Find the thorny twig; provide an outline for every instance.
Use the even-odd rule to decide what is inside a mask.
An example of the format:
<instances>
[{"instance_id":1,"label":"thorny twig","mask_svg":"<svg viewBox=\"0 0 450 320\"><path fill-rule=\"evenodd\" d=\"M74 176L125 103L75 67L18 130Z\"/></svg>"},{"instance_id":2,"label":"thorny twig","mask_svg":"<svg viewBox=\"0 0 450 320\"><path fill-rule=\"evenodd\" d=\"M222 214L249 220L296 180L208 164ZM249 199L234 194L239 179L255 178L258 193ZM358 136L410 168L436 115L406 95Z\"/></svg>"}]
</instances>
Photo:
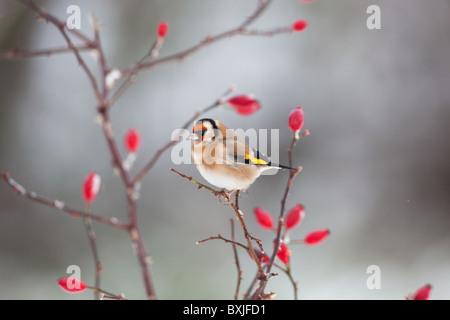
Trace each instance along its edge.
<instances>
[{"instance_id":1,"label":"thorny twig","mask_svg":"<svg viewBox=\"0 0 450 320\"><path fill-rule=\"evenodd\" d=\"M298 300L298 287L297 283L292 276L292 275L290 267L288 265L286 269L279 265L275 263L273 265L283 271L288 277L293 287L294 293L294 300Z\"/></svg>"},{"instance_id":2,"label":"thorny twig","mask_svg":"<svg viewBox=\"0 0 450 320\"><path fill-rule=\"evenodd\" d=\"M196 244L200 244L211 240L223 240L224 242L233 244L233 246L238 246L248 251L248 247L241 243L234 241L232 237L232 239L230 239L225 238L219 234L217 236L213 236L197 241Z\"/></svg>"},{"instance_id":3,"label":"thorny twig","mask_svg":"<svg viewBox=\"0 0 450 320\"><path fill-rule=\"evenodd\" d=\"M6 52L0 52L0 58L18 59L25 58L41 56L49 56L62 53L67 53L73 51L74 48L67 46L62 46L49 49L25 50L15 48L10 50ZM74 46L76 50L80 51L93 50L93 44L87 44L85 45Z\"/></svg>"},{"instance_id":4,"label":"thorny twig","mask_svg":"<svg viewBox=\"0 0 450 320\"><path fill-rule=\"evenodd\" d=\"M90 286L86 286L86 288L92 290L97 293L99 294L99 300L103 300L105 298L116 300L128 300L121 294L117 295L104 290L98 287L99 286L94 287ZM101 297L100 295L101 293Z\"/></svg>"},{"instance_id":5,"label":"thorny twig","mask_svg":"<svg viewBox=\"0 0 450 320\"><path fill-rule=\"evenodd\" d=\"M241 268L237 251L236 245L234 242L232 245L236 268L237 270L237 282L234 297L235 300L238 300L240 287L242 279L242 272ZM232 240L235 240L234 220L230 219L231 230L231 234ZM248 248L246 248L247 250L248 252ZM237 203L237 198L236 201Z\"/></svg>"},{"instance_id":6,"label":"thorny twig","mask_svg":"<svg viewBox=\"0 0 450 320\"><path fill-rule=\"evenodd\" d=\"M101 283L102 264L99 257L98 249L96 240L97 238L94 229L92 225L92 220L88 217L83 218L84 225L89 241L89 242L93 256L95 267L95 287L100 289ZM98 291L94 291L94 298L98 301L100 298L100 294ZM87 203L85 210L85 212L89 212L89 206Z\"/></svg>"}]
</instances>

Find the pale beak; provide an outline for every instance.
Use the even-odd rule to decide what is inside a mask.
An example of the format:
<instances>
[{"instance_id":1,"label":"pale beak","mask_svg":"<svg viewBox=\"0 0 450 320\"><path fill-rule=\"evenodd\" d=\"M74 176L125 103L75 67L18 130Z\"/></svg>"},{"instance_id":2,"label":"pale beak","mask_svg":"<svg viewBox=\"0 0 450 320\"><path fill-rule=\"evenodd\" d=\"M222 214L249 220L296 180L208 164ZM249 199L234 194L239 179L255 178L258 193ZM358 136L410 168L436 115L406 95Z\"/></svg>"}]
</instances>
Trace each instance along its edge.
<instances>
[{"instance_id":1,"label":"pale beak","mask_svg":"<svg viewBox=\"0 0 450 320\"><path fill-rule=\"evenodd\" d=\"M199 140L199 138L197 134L193 133L187 137L187 140L192 140L196 141L194 140Z\"/></svg>"}]
</instances>

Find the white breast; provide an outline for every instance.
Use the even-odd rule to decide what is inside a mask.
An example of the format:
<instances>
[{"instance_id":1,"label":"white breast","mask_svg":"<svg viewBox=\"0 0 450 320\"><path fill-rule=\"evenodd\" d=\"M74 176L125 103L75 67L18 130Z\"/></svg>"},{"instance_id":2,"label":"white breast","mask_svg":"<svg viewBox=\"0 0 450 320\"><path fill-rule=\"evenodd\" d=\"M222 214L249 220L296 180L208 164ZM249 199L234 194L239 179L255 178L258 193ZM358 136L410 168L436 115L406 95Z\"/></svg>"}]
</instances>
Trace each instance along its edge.
<instances>
[{"instance_id":1,"label":"white breast","mask_svg":"<svg viewBox=\"0 0 450 320\"><path fill-rule=\"evenodd\" d=\"M224 188L228 190L237 190L248 189L249 184L238 179L234 179L231 175L226 175L217 173L207 169L204 165L197 165L198 170L205 180L206 180L213 185L220 188Z\"/></svg>"}]
</instances>

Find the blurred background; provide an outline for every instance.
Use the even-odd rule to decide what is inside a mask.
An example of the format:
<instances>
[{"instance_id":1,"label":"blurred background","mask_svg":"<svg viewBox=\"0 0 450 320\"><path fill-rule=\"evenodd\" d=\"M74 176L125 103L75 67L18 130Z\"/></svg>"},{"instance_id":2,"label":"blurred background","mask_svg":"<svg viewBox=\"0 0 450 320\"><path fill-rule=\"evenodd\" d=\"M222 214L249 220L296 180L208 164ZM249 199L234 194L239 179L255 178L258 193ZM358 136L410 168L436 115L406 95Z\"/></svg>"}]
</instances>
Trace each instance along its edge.
<instances>
[{"instance_id":1,"label":"blurred background","mask_svg":"<svg viewBox=\"0 0 450 320\"><path fill-rule=\"evenodd\" d=\"M235 94L252 93L261 101L262 110L245 118L229 110L215 110L206 115L221 120L232 128L280 129L280 161L287 163L286 151L292 135L287 125L287 115L296 106L304 107L305 127L312 133L298 144L294 153L294 164L304 166L293 185L286 207L301 203L307 208L304 222L291 233L291 239L301 239L312 230L329 227L332 235L317 247L291 246L292 273L299 285L299 299L400 299L427 283L433 285L432 300L450 298L450 125L450 3L445 0L428 1L412 0L385 1L321 0L309 5L293 0L275 1L253 27L264 29L289 25L301 18L310 22L305 32L268 37L235 37L213 44L182 61L139 74L138 80L115 105L111 114L116 137L125 156L121 137L131 126L141 131L142 143L132 174L146 164L155 151L169 139L171 133L198 110L209 105L232 84L238 84ZM68 206L83 209L81 185L89 170L100 173L104 189L92 206L93 212L126 221L126 203L121 180L113 174L109 153L99 125L95 123L95 100L87 78L71 53L52 56L0 62L0 172L7 172L25 187L51 199L62 199ZM153 260L152 270L159 299L232 299L237 278L231 246L218 240L196 245L196 241L219 233L228 237L234 213L215 198L169 171L171 166L204 182L193 165L173 165L168 150L142 182L142 196L138 203L140 225L146 247ZM82 280L94 284L94 264L82 221L14 194L6 182L0 181L0 299L92 299L92 292L69 296L55 284L70 264L80 265ZM180 0L166 1L84 1L40 1L36 2L65 21L67 6L76 3L82 11L81 32L93 34L87 17L92 11L102 24L101 35L109 65L124 69L142 57L154 40L157 23L165 19L170 27L161 55L170 55L196 44L207 36L238 26L254 9L257 1ZM95 223L100 257L104 267L101 287L133 299L145 299L140 269L126 232ZM16 1L0 1L0 49L38 49L65 45L62 36L52 25L36 21L34 14ZM258 227L251 212L258 205L277 217L288 173L281 172L274 176L261 176L240 203L250 232L270 247L274 234ZM277 299L293 299L293 289L287 277L282 274L269 282L268 290L277 292ZM368 30L366 8L373 3L381 7L381 30ZM239 251L244 279L242 290L246 290L256 270L245 252ZM370 264L381 268L381 289L369 290L366 285ZM94 69L95 63L88 52L82 54Z\"/></svg>"}]
</instances>

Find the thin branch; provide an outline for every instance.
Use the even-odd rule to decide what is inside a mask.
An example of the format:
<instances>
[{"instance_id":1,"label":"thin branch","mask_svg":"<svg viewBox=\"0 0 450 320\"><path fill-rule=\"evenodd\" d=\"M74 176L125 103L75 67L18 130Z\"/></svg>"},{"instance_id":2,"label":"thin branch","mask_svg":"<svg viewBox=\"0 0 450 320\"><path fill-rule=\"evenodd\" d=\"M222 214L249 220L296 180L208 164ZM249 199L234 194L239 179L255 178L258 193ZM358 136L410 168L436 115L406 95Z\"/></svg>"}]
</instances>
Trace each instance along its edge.
<instances>
[{"instance_id":1,"label":"thin branch","mask_svg":"<svg viewBox=\"0 0 450 320\"><path fill-rule=\"evenodd\" d=\"M125 298L124 297L119 295L120 296L114 296L108 295L103 293L100 299L101 300L107 299L116 300L129 300Z\"/></svg>"},{"instance_id":2,"label":"thin branch","mask_svg":"<svg viewBox=\"0 0 450 320\"><path fill-rule=\"evenodd\" d=\"M195 184L198 186L198 189L202 189L202 188L207 190L216 196L223 194L220 192L222 191L217 191L195 180L190 176L187 176L172 168L170 170L173 172L177 173L177 174Z\"/></svg>"},{"instance_id":3,"label":"thin branch","mask_svg":"<svg viewBox=\"0 0 450 320\"><path fill-rule=\"evenodd\" d=\"M239 292L242 279L242 272L237 251L236 244L233 243L232 245L235 261L237 272L237 282L234 297L235 300L238 300ZM232 240L235 240L234 220L230 218L231 234ZM236 197L236 204L237 202L238 201ZM248 252L248 247L247 250Z\"/></svg>"},{"instance_id":4,"label":"thin branch","mask_svg":"<svg viewBox=\"0 0 450 320\"><path fill-rule=\"evenodd\" d=\"M92 12L91 19L93 24L94 34L94 44L97 50L98 54L98 63L100 68L102 88L101 98L103 99L99 103L100 106L107 108L110 102L108 99L109 89L106 80L107 75L110 69L107 63L106 57L104 53L100 38L100 24L94 14Z\"/></svg>"},{"instance_id":5,"label":"thin branch","mask_svg":"<svg viewBox=\"0 0 450 320\"><path fill-rule=\"evenodd\" d=\"M294 32L291 26L287 27L282 27L265 30L251 29L241 33L241 35L246 36L258 36L271 37L280 34L282 34Z\"/></svg>"},{"instance_id":6,"label":"thin branch","mask_svg":"<svg viewBox=\"0 0 450 320\"><path fill-rule=\"evenodd\" d=\"M297 281L294 280L292 276L292 274L290 271L286 273L293 286L294 294L294 300L298 300L298 290Z\"/></svg>"},{"instance_id":7,"label":"thin branch","mask_svg":"<svg viewBox=\"0 0 450 320\"><path fill-rule=\"evenodd\" d=\"M90 218L95 221L120 229L128 230L130 226L128 224L121 222L116 218L107 218L102 216L73 209L66 206L65 203L59 200L50 200L32 191L27 191L25 188L10 177L9 173L3 173L3 177L7 183L11 186L16 193L20 195L30 199L36 202L41 203L56 209L60 211L65 212L69 214L74 217Z\"/></svg>"},{"instance_id":8,"label":"thin branch","mask_svg":"<svg viewBox=\"0 0 450 320\"><path fill-rule=\"evenodd\" d=\"M92 225L92 220L89 218L83 218L84 225L89 241L90 246L93 256L95 267L95 287L98 288L101 286L101 282L102 264L99 257L96 239L97 239L94 229ZM94 299L99 300L100 298L100 294L97 290L94 293ZM88 213L89 211L89 205L86 205L85 212Z\"/></svg>"},{"instance_id":9,"label":"thin branch","mask_svg":"<svg viewBox=\"0 0 450 320\"><path fill-rule=\"evenodd\" d=\"M86 286L86 288L102 294L103 295L99 298L102 300L103 298L107 298L117 300L128 300L121 294L117 295L104 290L98 287L88 286Z\"/></svg>"},{"instance_id":10,"label":"thin branch","mask_svg":"<svg viewBox=\"0 0 450 320\"><path fill-rule=\"evenodd\" d=\"M66 41L68 45L72 50L79 64L85 72L88 77L98 102L101 103L102 101L102 97L99 90L97 82L93 74L81 56L80 53L77 48L72 42L66 32L64 28L59 26L59 29L61 33ZM98 50L98 48L95 49Z\"/></svg>"},{"instance_id":11,"label":"thin branch","mask_svg":"<svg viewBox=\"0 0 450 320\"><path fill-rule=\"evenodd\" d=\"M265 254L265 251L262 245L262 240L251 235L249 235L250 238L256 242L260 249L262 254Z\"/></svg>"},{"instance_id":12,"label":"thin branch","mask_svg":"<svg viewBox=\"0 0 450 320\"><path fill-rule=\"evenodd\" d=\"M229 243L233 245L234 246L238 246L248 251L249 250L248 247L241 243L237 242L232 239L229 239L225 238L219 234L217 236L213 236L197 241L196 244L200 244L211 240L221 240L227 243Z\"/></svg>"},{"instance_id":13,"label":"thin branch","mask_svg":"<svg viewBox=\"0 0 450 320\"><path fill-rule=\"evenodd\" d=\"M96 242L96 236L93 228L91 219L89 218L84 218L83 220L85 229L89 240L90 247L92 252L95 265L95 285L96 287L100 287L101 275L102 270L102 266L101 262L99 258L98 250ZM97 292L94 292L94 297L97 301L98 300L100 299L99 292L95 291Z\"/></svg>"},{"instance_id":14,"label":"thin branch","mask_svg":"<svg viewBox=\"0 0 450 320\"><path fill-rule=\"evenodd\" d=\"M286 201L288 195L294 178L299 171L290 171L290 172L287 184L285 190L284 195L281 201L281 206L279 218L278 217L277 235L275 239L275 248L279 248L281 240L281 232L284 220L284 217ZM270 272L271 269L275 259L277 255L277 250L274 250L274 251L268 264L267 265L267 272Z\"/></svg>"},{"instance_id":15,"label":"thin branch","mask_svg":"<svg viewBox=\"0 0 450 320\"><path fill-rule=\"evenodd\" d=\"M152 262L150 257L147 253L145 249L141 234L139 229L137 215L137 209L136 202L131 195L128 195L127 199L129 210L128 208L130 223L130 237L134 248L135 248L138 259L140 265L148 300L154 300L157 298L153 280L151 272L149 268L150 263Z\"/></svg>"},{"instance_id":16,"label":"thin branch","mask_svg":"<svg viewBox=\"0 0 450 320\"><path fill-rule=\"evenodd\" d=\"M66 22L61 20L47 12L43 9L39 8L33 1L29 0L17 0L34 11L38 14L38 19L43 19L57 26L62 26L60 27L66 28ZM73 29L67 29L70 33L77 37L77 38L83 42L88 43L91 41L88 37L75 28Z\"/></svg>"},{"instance_id":17,"label":"thin branch","mask_svg":"<svg viewBox=\"0 0 450 320\"><path fill-rule=\"evenodd\" d=\"M67 46L58 47L47 49L28 50L12 49L5 52L0 52L0 58L2 59L6 58L7 59L18 59L32 57L45 56L49 56L57 54L64 53L72 52L74 49ZM91 44L81 45L75 46L78 51L90 50L94 49Z\"/></svg>"},{"instance_id":18,"label":"thin branch","mask_svg":"<svg viewBox=\"0 0 450 320\"><path fill-rule=\"evenodd\" d=\"M153 43L148 52L137 62L134 65L130 70L126 79L122 83L120 87L116 90L111 98L109 107L115 104L115 103L134 82L140 66L148 57L155 58L159 55L159 49L161 48L164 38L158 37Z\"/></svg>"},{"instance_id":19,"label":"thin branch","mask_svg":"<svg viewBox=\"0 0 450 320\"><path fill-rule=\"evenodd\" d=\"M30 8L38 14L40 19L42 18L51 23L58 29L64 38L67 44L69 49L73 52L80 66L82 67L89 79L92 87L99 103L101 102L101 97L96 80L90 69L87 66L85 62L81 57L78 47L74 45L66 31L66 23L43 10L38 7L33 1L29 0L18 0ZM74 29L67 29L72 33L84 41L88 45L93 45L90 39Z\"/></svg>"},{"instance_id":20,"label":"thin branch","mask_svg":"<svg viewBox=\"0 0 450 320\"><path fill-rule=\"evenodd\" d=\"M248 243L249 251L249 252L251 256L255 262L258 268L259 278L262 282L262 279L267 279L266 275L261 265L261 262L253 247L251 243L252 238L253 238L248 231L245 224L241 213L239 209L234 205L229 196L226 192L222 192L224 193L224 197L227 202L232 208L236 214L237 218L240 223L244 233L244 235Z\"/></svg>"},{"instance_id":21,"label":"thin branch","mask_svg":"<svg viewBox=\"0 0 450 320\"><path fill-rule=\"evenodd\" d=\"M251 293L257 283L258 279L258 273L256 273L256 274L249 286L245 294L244 293L244 298L247 299L251 296Z\"/></svg>"},{"instance_id":22,"label":"thin branch","mask_svg":"<svg viewBox=\"0 0 450 320\"><path fill-rule=\"evenodd\" d=\"M115 169L117 169L122 179L123 183L127 189L127 192L132 192L129 189L133 187L132 182L127 170L123 167L123 159L120 153L115 139L113 130L112 125L110 121L109 114L106 108L101 108L99 111L102 118L102 127L112 159L112 164Z\"/></svg>"},{"instance_id":23,"label":"thin branch","mask_svg":"<svg viewBox=\"0 0 450 320\"><path fill-rule=\"evenodd\" d=\"M298 300L298 290L297 281L296 281L293 279L290 267L288 265L286 269L279 265L275 263L273 265L283 271L288 277L293 286L294 292L294 300Z\"/></svg>"},{"instance_id":24,"label":"thin branch","mask_svg":"<svg viewBox=\"0 0 450 320\"><path fill-rule=\"evenodd\" d=\"M29 0L17 0L34 11L38 14L38 19L44 19L48 22L50 22L55 25L60 25L64 27L67 26L65 22L59 19L42 9L37 6L36 5L33 1ZM87 43L91 40L85 35L76 29L66 29L75 36L82 41Z\"/></svg>"},{"instance_id":25,"label":"thin branch","mask_svg":"<svg viewBox=\"0 0 450 320\"><path fill-rule=\"evenodd\" d=\"M258 5L256 9L253 13L253 14L248 17L240 26L240 28L244 28L248 26L254 22L266 9L271 2L273 0L258 0Z\"/></svg>"}]
</instances>

